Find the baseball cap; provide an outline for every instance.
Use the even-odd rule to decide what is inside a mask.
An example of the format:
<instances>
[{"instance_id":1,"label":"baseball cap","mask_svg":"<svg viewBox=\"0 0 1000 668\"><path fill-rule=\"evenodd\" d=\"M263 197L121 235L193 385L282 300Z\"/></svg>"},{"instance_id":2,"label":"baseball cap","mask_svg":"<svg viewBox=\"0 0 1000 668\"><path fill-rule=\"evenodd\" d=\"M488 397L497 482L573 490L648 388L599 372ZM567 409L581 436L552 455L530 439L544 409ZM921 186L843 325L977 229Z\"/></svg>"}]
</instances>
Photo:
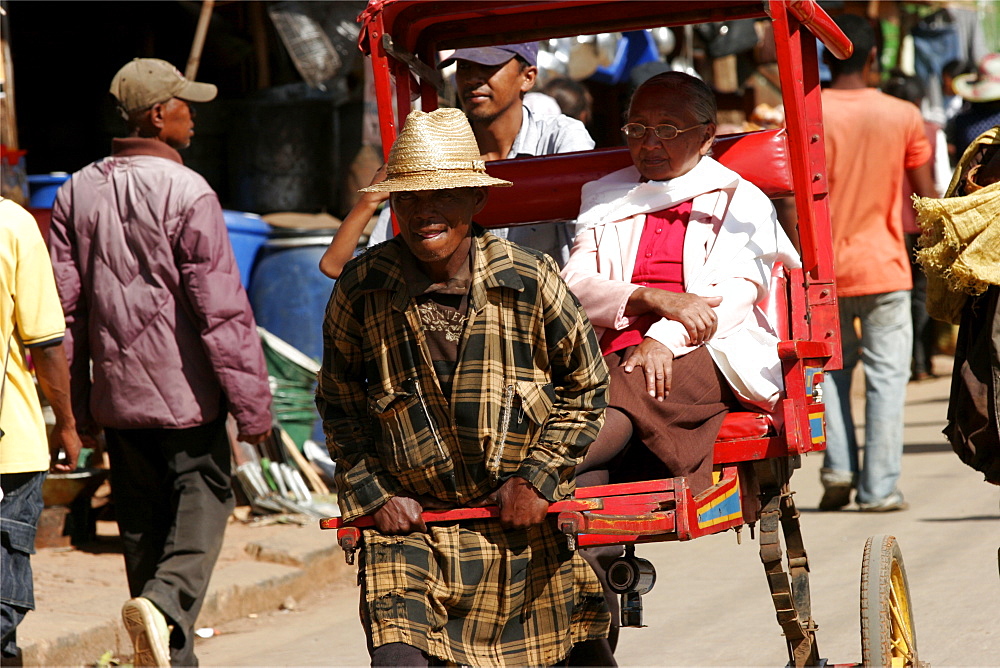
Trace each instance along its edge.
<instances>
[{"instance_id":1,"label":"baseball cap","mask_svg":"<svg viewBox=\"0 0 1000 668\"><path fill-rule=\"evenodd\" d=\"M464 60L483 65L490 66L504 64L515 56L519 56L532 66L537 66L538 42L522 43L483 47L457 49L454 53L439 64L437 68L444 68L459 60Z\"/></svg>"},{"instance_id":2,"label":"baseball cap","mask_svg":"<svg viewBox=\"0 0 1000 668\"><path fill-rule=\"evenodd\" d=\"M110 92L117 100L124 113L145 109L175 97L190 102L207 102L215 98L218 89L215 85L190 81L170 63L159 59L147 58L136 58L120 69L112 80Z\"/></svg>"}]
</instances>

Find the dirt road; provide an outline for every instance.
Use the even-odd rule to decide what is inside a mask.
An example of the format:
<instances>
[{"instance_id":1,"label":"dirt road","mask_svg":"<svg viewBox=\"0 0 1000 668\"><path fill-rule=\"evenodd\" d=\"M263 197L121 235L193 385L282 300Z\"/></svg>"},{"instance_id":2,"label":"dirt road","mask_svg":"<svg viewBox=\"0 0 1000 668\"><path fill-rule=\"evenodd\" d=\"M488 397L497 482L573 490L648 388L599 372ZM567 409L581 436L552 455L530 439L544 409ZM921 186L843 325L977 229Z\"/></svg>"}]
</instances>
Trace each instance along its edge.
<instances>
[{"instance_id":1,"label":"dirt road","mask_svg":"<svg viewBox=\"0 0 1000 668\"><path fill-rule=\"evenodd\" d=\"M946 409L947 378L909 387L902 489L911 505L909 511L885 514L821 513L815 510L820 494L818 476L822 455L806 457L792 479L810 561L813 610L821 655L837 663L860 662L859 587L862 552L867 536L886 533L895 535L901 545L912 596L921 659L935 666L1000 666L1000 584L997 549L1000 544L1000 490L982 482L982 476L961 463L940 436ZM659 578L653 591L644 598L646 629L623 629L617 656L622 666L782 666L788 661L757 552L758 546L744 531L743 544L738 546L733 532L684 543L650 545L640 548L639 555L653 561ZM289 610L238 621L220 628L221 634L201 642L198 651L203 666L290 665L366 666L369 662L357 613L357 589L349 578L318 593Z\"/></svg>"}]
</instances>

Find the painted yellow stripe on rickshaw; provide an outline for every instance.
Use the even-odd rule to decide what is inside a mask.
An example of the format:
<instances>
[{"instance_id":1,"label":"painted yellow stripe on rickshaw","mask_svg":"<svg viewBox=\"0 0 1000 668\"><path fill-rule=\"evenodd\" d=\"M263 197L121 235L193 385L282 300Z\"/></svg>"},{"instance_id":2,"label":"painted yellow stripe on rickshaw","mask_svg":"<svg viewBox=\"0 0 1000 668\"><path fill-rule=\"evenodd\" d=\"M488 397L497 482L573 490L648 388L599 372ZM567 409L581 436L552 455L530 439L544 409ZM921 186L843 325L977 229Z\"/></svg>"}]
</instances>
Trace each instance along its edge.
<instances>
[{"instance_id":1,"label":"painted yellow stripe on rickshaw","mask_svg":"<svg viewBox=\"0 0 1000 668\"><path fill-rule=\"evenodd\" d=\"M825 430L825 426L823 420L824 412L818 413L811 413L808 415L809 419L811 440L812 443L821 443L826 441Z\"/></svg>"},{"instance_id":2,"label":"painted yellow stripe on rickshaw","mask_svg":"<svg viewBox=\"0 0 1000 668\"><path fill-rule=\"evenodd\" d=\"M728 521L742 515L742 511L737 487L734 485L728 489L726 494L697 509L698 523L700 527L712 526L719 523Z\"/></svg>"},{"instance_id":3,"label":"painted yellow stripe on rickshaw","mask_svg":"<svg viewBox=\"0 0 1000 668\"><path fill-rule=\"evenodd\" d=\"M713 508L732 496L736 489L736 481L734 478L730 483L717 491L718 495L709 500L699 507L699 513L700 513Z\"/></svg>"},{"instance_id":4,"label":"painted yellow stripe on rickshaw","mask_svg":"<svg viewBox=\"0 0 1000 668\"><path fill-rule=\"evenodd\" d=\"M742 517L742 512L735 512L728 515L704 521L699 520L699 527L702 528L709 527L726 522L738 519Z\"/></svg>"}]
</instances>

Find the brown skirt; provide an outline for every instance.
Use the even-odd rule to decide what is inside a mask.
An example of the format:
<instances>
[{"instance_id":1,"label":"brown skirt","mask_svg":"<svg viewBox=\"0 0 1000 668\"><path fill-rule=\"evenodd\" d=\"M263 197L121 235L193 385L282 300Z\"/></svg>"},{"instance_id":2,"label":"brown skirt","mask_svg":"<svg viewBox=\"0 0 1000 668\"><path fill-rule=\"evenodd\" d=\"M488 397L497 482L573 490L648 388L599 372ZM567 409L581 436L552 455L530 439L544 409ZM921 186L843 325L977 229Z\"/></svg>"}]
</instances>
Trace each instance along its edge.
<instances>
[{"instance_id":1,"label":"brown skirt","mask_svg":"<svg viewBox=\"0 0 1000 668\"><path fill-rule=\"evenodd\" d=\"M686 476L693 493L697 494L710 486L713 463L713 447L725 416L731 410L740 410L740 405L730 386L715 364L706 348L699 348L673 361L672 388L662 403L648 394L642 369L636 368L628 374L620 364L630 350L607 354L605 358L610 371L609 410L617 410L628 417L633 427L632 442L640 442L666 466L671 476Z\"/></svg>"}]
</instances>

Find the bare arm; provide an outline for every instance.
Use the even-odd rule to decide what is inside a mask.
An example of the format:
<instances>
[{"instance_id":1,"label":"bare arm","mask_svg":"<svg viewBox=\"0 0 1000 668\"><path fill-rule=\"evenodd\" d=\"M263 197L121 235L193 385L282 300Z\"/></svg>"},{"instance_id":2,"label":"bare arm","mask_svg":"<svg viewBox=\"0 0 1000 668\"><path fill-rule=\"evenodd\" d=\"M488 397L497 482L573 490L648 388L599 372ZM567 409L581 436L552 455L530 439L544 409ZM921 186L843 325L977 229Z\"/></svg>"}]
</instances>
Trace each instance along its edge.
<instances>
[{"instance_id":1,"label":"bare arm","mask_svg":"<svg viewBox=\"0 0 1000 668\"><path fill-rule=\"evenodd\" d=\"M937 191L934 183L932 167L932 161L928 161L927 163L911 170L907 170L908 177L915 194L921 197L933 198L937 198L941 195Z\"/></svg>"},{"instance_id":2,"label":"bare arm","mask_svg":"<svg viewBox=\"0 0 1000 668\"><path fill-rule=\"evenodd\" d=\"M55 345L34 347L30 349L40 387L53 410L55 417L55 426L50 437L50 451L53 463L57 461L58 452L64 451L66 455L66 462L53 466L53 470L70 471L75 469L82 444L77 430L70 397L69 367L63 345L60 343Z\"/></svg>"},{"instance_id":3,"label":"bare arm","mask_svg":"<svg viewBox=\"0 0 1000 668\"><path fill-rule=\"evenodd\" d=\"M364 193L357 203L347 215L338 229L333 239L320 260L319 267L322 273L331 278L338 279L346 262L350 260L358 244L361 234L381 203L388 199L389 193ZM376 173L371 185L383 181L386 176L386 168L384 164Z\"/></svg>"}]
</instances>

